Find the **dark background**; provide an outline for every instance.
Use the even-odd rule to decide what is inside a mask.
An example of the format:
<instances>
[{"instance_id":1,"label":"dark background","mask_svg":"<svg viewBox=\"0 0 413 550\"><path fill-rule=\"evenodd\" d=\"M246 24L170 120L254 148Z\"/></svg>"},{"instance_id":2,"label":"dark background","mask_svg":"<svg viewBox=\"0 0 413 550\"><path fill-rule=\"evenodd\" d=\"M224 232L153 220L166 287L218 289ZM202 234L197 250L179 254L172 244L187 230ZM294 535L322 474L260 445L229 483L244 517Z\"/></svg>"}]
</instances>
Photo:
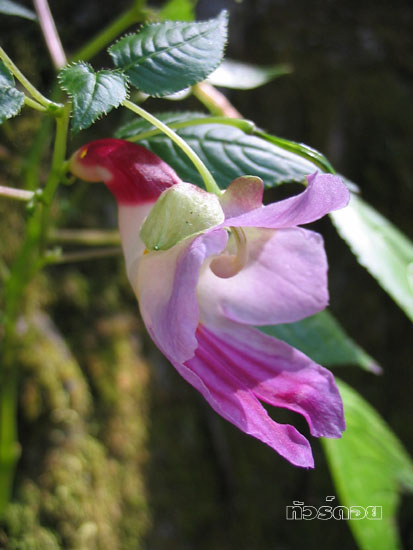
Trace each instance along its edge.
<instances>
[{"instance_id":1,"label":"dark background","mask_svg":"<svg viewBox=\"0 0 413 550\"><path fill-rule=\"evenodd\" d=\"M313 146L326 154L337 170L358 184L365 199L412 238L413 109L412 94L413 70L413 8L409 1L378 2L368 1L248 0L242 1L200 0L197 12L200 19L212 17L225 7L231 13L227 57L258 64L290 63L295 71L256 90L226 92L233 105L247 118L272 133ZM136 532L116 521L118 531L130 529L129 539L120 533L112 540L113 548L186 549L298 550L304 547L354 549L356 545L345 522L286 522L285 507L297 499L320 507L326 496L336 494L318 441L312 440L317 468L309 473L290 466L266 447L238 432L211 412L198 395L184 383L147 340L139 324L131 323L138 345L138 352L149 364L145 389L144 441L139 443L142 456L139 462L142 487L135 488L145 505L135 508L120 498L118 506L131 524L143 522ZM383 367L384 373L380 378L348 366L336 370L338 375L353 385L384 417L411 453L413 446L411 324L405 315L356 261L327 219L318 226L325 237L330 264L331 308L349 332ZM99 417L94 435L117 458L103 432L111 410L105 392L98 380L108 375L92 369L90 355L99 351L107 333L94 325L95 317L108 318L114 351L117 337L124 334L114 321L127 310L133 319L138 313L127 284L120 282L120 290L113 291L114 277L122 278L122 264L108 259L99 264L99 276L93 263L66 271L51 270L55 290L46 307L83 371L95 400L94 418ZM112 2L89 0L78 3L60 0L50 2L66 50L72 52L129 4L125 1ZM12 18L0 19L2 40L27 75L50 86L52 74L41 36L33 24ZM107 195L103 194L93 215L73 214L73 224L108 226L114 223L114 210ZM413 497L404 495L399 517L405 548L413 548ZM35 459L49 465L47 452L28 435L34 421L22 412L22 448L32 445ZM110 134L117 120L114 113L92 131L78 137L73 144ZM35 521L60 533L61 540L74 544L56 519L57 512L43 511ZM21 486L29 481L43 485L30 457L20 462ZM19 127L21 143L3 134L6 147L15 152L30 145L30 131ZM274 419L292 422L307 435L306 425L293 414L275 410ZM105 296L105 303L86 298L79 289L66 291L75 279L94 296ZM27 504L28 500L17 486L16 498ZM94 61L95 67L109 62L104 55ZM155 110L162 102L152 102ZM97 547L108 548L101 541Z\"/></svg>"}]
</instances>

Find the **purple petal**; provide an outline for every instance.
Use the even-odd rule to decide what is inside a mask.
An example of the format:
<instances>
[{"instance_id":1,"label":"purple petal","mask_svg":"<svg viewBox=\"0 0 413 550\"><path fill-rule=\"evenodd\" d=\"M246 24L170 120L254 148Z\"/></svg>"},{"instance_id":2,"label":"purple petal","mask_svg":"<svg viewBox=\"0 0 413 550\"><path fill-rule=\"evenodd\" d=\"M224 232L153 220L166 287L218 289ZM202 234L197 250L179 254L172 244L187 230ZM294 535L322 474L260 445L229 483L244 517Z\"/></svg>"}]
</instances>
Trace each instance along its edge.
<instances>
[{"instance_id":1,"label":"purple petal","mask_svg":"<svg viewBox=\"0 0 413 550\"><path fill-rule=\"evenodd\" d=\"M199 284L199 298L201 306L201 319L206 320L224 316L238 322L255 325L278 324L296 321L321 311L328 303L327 274L327 263L322 238L319 234L300 228L275 230L244 228L247 239L248 255L247 263L234 277L224 278L216 276L211 269L204 269Z\"/></svg>"},{"instance_id":2,"label":"purple petal","mask_svg":"<svg viewBox=\"0 0 413 550\"><path fill-rule=\"evenodd\" d=\"M204 330L202 327L197 333L199 344L195 356L183 365L173 363L182 376L201 393L216 412L246 433L260 440L270 446L286 459L296 466L310 468L314 466L310 445L306 438L292 426L277 423L273 421L252 391L245 384L241 382L238 376L233 374L221 354L209 346L203 335Z\"/></svg>"},{"instance_id":3,"label":"purple petal","mask_svg":"<svg viewBox=\"0 0 413 550\"><path fill-rule=\"evenodd\" d=\"M285 228L310 223L322 217L332 211L345 207L349 200L349 191L340 178L329 174L320 174L316 173L308 177L308 185L305 191L298 195L269 205L238 216L227 219L225 223L229 226L250 226L268 228Z\"/></svg>"},{"instance_id":4,"label":"purple petal","mask_svg":"<svg viewBox=\"0 0 413 550\"><path fill-rule=\"evenodd\" d=\"M312 436L337 438L345 428L342 401L331 372L317 364L298 350L253 328L227 322L225 326L221 325L219 333L216 329L203 327L198 330L198 342L202 341L202 346L207 348L210 354L214 354L220 357L225 369L238 379L241 385L249 390L258 398L272 405L289 409L301 414L307 419Z\"/></svg>"},{"instance_id":5,"label":"purple petal","mask_svg":"<svg viewBox=\"0 0 413 550\"><path fill-rule=\"evenodd\" d=\"M142 316L149 333L156 344L169 359L182 363L194 355L194 351L197 346L195 334L199 319L199 308L197 298L197 284L201 267L205 259L212 254L218 254L225 248L227 240L227 234L225 230L215 230L195 238L185 240L166 251L158 251L145 254L139 262L136 290Z\"/></svg>"}]
</instances>

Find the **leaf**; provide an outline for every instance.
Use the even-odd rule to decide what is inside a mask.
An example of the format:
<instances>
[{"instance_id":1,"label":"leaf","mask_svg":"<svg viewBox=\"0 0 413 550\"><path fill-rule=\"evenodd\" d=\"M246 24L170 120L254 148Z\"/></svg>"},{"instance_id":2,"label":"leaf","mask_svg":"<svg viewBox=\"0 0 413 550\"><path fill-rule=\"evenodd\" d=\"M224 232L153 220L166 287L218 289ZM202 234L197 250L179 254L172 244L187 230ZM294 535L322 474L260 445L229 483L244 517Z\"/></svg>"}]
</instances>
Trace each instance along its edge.
<instances>
[{"instance_id":1,"label":"leaf","mask_svg":"<svg viewBox=\"0 0 413 550\"><path fill-rule=\"evenodd\" d=\"M244 63L231 60L224 60L220 66L208 77L208 81L213 85L223 87L237 89L253 89L263 85L278 77L292 73L292 67L287 64L283 64L268 66L261 66Z\"/></svg>"},{"instance_id":2,"label":"leaf","mask_svg":"<svg viewBox=\"0 0 413 550\"><path fill-rule=\"evenodd\" d=\"M10 0L0 0L0 13L8 15L17 16L31 20L35 21L37 18L36 14L31 10L25 7Z\"/></svg>"},{"instance_id":3,"label":"leaf","mask_svg":"<svg viewBox=\"0 0 413 550\"><path fill-rule=\"evenodd\" d=\"M19 113L24 103L25 94L15 88L15 82L12 74L1 60L0 63L0 125L7 119L11 118Z\"/></svg>"},{"instance_id":4,"label":"leaf","mask_svg":"<svg viewBox=\"0 0 413 550\"><path fill-rule=\"evenodd\" d=\"M244 131L240 128L221 123L210 123L207 118L204 124L189 126L176 130L179 135L191 146L211 171L221 188L225 188L234 179L243 175L253 175L261 177L268 188L287 182L302 182L305 176L314 172L317 168L313 163L262 139ZM154 152L175 169L182 179L202 187L202 178L185 155L169 138L162 134L158 134L146 139L139 140L140 143ZM236 121L242 124L252 132L253 125L248 121ZM188 112L181 119L188 122ZM180 120L176 114L175 121ZM148 129L148 125L140 128Z\"/></svg>"},{"instance_id":5,"label":"leaf","mask_svg":"<svg viewBox=\"0 0 413 550\"><path fill-rule=\"evenodd\" d=\"M169 0L161 10L159 15L162 20L187 21L193 21L195 17L195 7L197 3L197 0Z\"/></svg>"},{"instance_id":6,"label":"leaf","mask_svg":"<svg viewBox=\"0 0 413 550\"><path fill-rule=\"evenodd\" d=\"M340 235L348 244L360 263L373 275L409 318L413 320L413 290L412 281L413 259L413 243L391 223L357 195L352 194L350 204L344 209L330 214L335 225Z\"/></svg>"},{"instance_id":7,"label":"leaf","mask_svg":"<svg viewBox=\"0 0 413 550\"><path fill-rule=\"evenodd\" d=\"M83 62L79 62L62 69L59 74L59 80L61 87L73 98L73 118L72 127L75 132L86 128L95 122L97 118L109 112L112 108L117 107L127 98L127 82L124 75L116 71L102 70L95 73L90 65Z\"/></svg>"},{"instance_id":8,"label":"leaf","mask_svg":"<svg viewBox=\"0 0 413 550\"><path fill-rule=\"evenodd\" d=\"M144 26L140 32L123 37L108 50L116 67L125 71L132 84L149 95L160 96L171 94L181 90L206 78L221 62L226 41L228 19L227 12L223 11L216 18L203 22L178 22L168 21Z\"/></svg>"},{"instance_id":9,"label":"leaf","mask_svg":"<svg viewBox=\"0 0 413 550\"><path fill-rule=\"evenodd\" d=\"M298 322L264 327L258 327L264 332L284 341L300 350L316 362L324 366L329 367L340 365L357 365L376 374L380 373L381 369L371 357L347 335L345 331L338 321L329 311L326 310Z\"/></svg>"},{"instance_id":10,"label":"leaf","mask_svg":"<svg viewBox=\"0 0 413 550\"><path fill-rule=\"evenodd\" d=\"M341 439L322 439L323 444L341 503L345 506L382 506L382 519L376 521L369 519L350 520L349 524L361 550L398 550L401 546L396 526L396 514L402 488L413 491L413 463L400 442L390 428L373 408L352 388L340 381L338 385L343 399L347 427Z\"/></svg>"}]
</instances>

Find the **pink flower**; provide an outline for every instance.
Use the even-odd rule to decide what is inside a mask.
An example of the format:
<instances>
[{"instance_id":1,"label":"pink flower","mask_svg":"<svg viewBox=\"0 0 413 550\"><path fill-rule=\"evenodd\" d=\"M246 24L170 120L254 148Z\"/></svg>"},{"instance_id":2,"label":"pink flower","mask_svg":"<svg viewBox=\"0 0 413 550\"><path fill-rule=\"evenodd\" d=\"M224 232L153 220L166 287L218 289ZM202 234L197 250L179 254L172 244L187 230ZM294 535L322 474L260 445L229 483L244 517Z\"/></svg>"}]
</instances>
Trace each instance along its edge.
<instances>
[{"instance_id":1,"label":"pink flower","mask_svg":"<svg viewBox=\"0 0 413 550\"><path fill-rule=\"evenodd\" d=\"M311 447L307 439L292 426L278 423L270 418L261 402L298 412L306 418L313 436L339 438L345 427L342 402L331 373L294 348L259 331L254 326L294 322L320 311L328 305L327 274L328 267L321 235L297 226L317 220L329 212L344 207L349 199L348 190L337 176L316 174L309 176L306 190L294 197L262 207L263 184L259 178L247 177L234 180L220 199L224 222L191 235L164 250L147 251L140 237L140 229L145 218L162 192L182 182L169 166L144 148L119 140L108 139L90 143L78 150L72 157L71 168L76 175L90 181L104 181L116 197L119 208L119 223L128 276L139 301L142 317L153 340L181 375L202 394L215 411L246 433L264 442L293 464L302 467L314 467ZM217 200L214 195L199 190L207 200Z\"/></svg>"}]
</instances>

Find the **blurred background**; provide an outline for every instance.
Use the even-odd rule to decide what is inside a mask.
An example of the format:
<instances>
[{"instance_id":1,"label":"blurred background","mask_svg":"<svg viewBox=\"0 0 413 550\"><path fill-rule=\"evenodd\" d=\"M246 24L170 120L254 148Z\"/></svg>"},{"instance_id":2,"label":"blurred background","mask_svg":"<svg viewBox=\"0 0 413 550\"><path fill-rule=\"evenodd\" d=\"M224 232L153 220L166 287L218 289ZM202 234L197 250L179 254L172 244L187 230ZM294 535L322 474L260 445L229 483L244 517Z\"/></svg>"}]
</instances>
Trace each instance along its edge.
<instances>
[{"instance_id":1,"label":"blurred background","mask_svg":"<svg viewBox=\"0 0 413 550\"><path fill-rule=\"evenodd\" d=\"M163 358L146 335L119 257L50 268L30 286L26 319L19 328L22 340L19 358L24 375L20 395L20 440L23 446L14 499L0 533L0 548L43 549L65 548L79 549L254 550L294 550L319 547L352 550L357 547L345 521L288 522L284 508L296 499L317 506L325 504L325 496L336 494L320 444L312 438L316 469L306 472L289 465L271 450L243 434L214 414ZM336 169L358 184L363 197L412 239L413 143L413 5L406 0L383 1L227 0L198 0L198 19L213 17L223 8L230 10L228 58L256 64L289 63L294 71L252 91L224 91L243 116L273 134L305 143L325 153ZM353 338L375 358L385 371L378 377L353 367L337 368L334 372L357 389L383 416L410 452L413 447L411 322L362 267L356 261L327 218L316 226L324 234L330 265L331 308ZM73 52L129 5L127 1L83 0L82 4L67 0L49 0L66 52ZM1 42L27 76L46 91L52 84L54 74L37 25L22 19L0 16ZM65 224L70 227L116 227L116 208L103 186L89 202L89 187L79 183L77 189L61 192ZM24 159L39 128L37 113L13 120L1 129L0 163L4 181L18 185ZM0 251L5 258L12 258L21 232L21 211L0 202ZM71 149L91 139L112 135L121 118L114 113L72 140ZM413 549L413 496L404 496L398 513L404 548ZM271 410L275 420L292 422L307 436L309 431L302 419L290 412ZM164 108L164 102L149 99L146 106L153 111ZM105 53L93 61L95 66L110 65ZM201 109L192 98L185 107Z\"/></svg>"}]
</instances>

